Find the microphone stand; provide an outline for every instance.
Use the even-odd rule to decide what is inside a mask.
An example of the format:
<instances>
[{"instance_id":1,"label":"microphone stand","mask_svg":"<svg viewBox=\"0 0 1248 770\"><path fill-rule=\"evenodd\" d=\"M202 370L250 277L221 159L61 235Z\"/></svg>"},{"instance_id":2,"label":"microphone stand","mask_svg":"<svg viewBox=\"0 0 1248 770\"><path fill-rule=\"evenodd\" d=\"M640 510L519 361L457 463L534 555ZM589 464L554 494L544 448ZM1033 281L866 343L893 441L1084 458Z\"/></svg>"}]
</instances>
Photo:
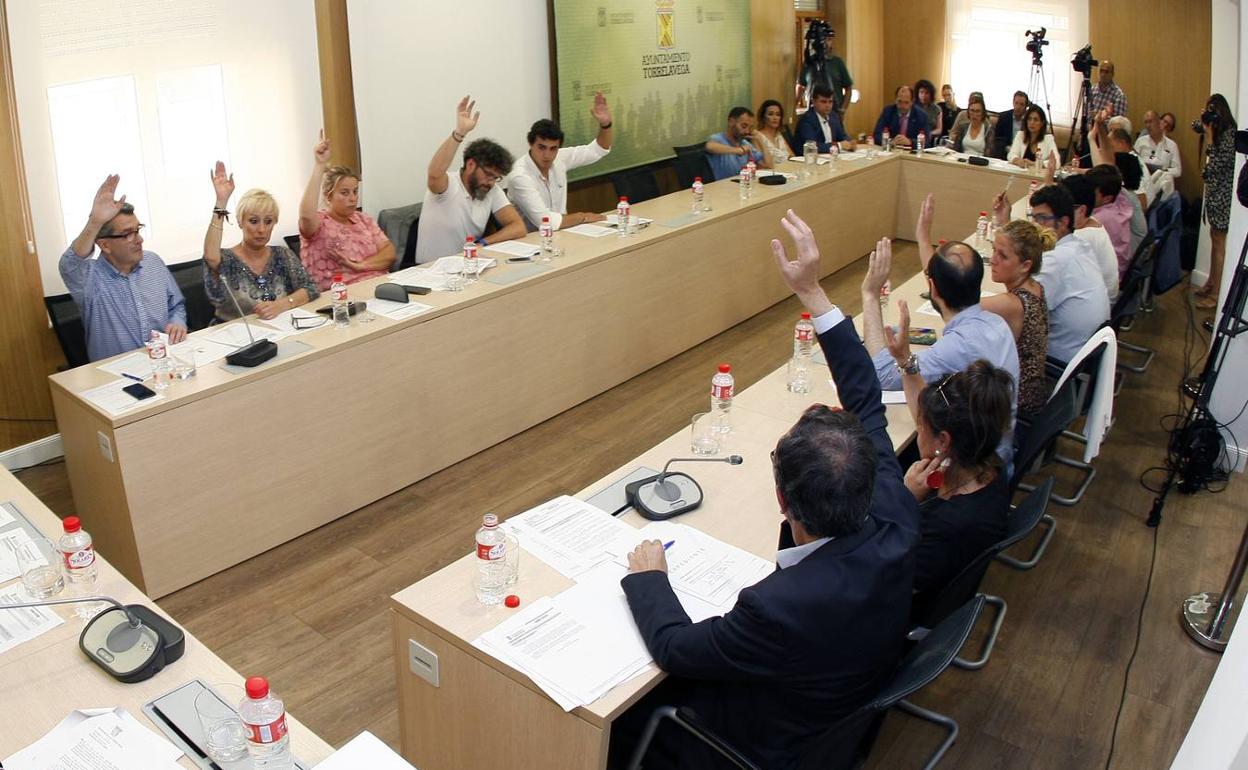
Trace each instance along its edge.
<instances>
[{"instance_id":1,"label":"microphone stand","mask_svg":"<svg viewBox=\"0 0 1248 770\"><path fill-rule=\"evenodd\" d=\"M223 276L222 282L242 322L251 343L225 356L226 363L242 367L254 367L275 357L277 353L277 344L267 339L256 340L229 283L228 279Z\"/></svg>"}]
</instances>

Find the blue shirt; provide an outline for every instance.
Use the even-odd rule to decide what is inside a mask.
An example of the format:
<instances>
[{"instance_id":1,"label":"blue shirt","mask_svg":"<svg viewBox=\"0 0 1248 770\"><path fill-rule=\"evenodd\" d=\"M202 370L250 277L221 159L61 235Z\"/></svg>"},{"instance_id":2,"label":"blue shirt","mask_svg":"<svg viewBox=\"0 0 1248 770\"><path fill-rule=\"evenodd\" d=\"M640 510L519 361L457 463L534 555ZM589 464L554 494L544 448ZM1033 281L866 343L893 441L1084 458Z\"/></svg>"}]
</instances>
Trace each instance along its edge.
<instances>
[{"instance_id":1,"label":"blue shirt","mask_svg":"<svg viewBox=\"0 0 1248 770\"><path fill-rule=\"evenodd\" d=\"M1044 287L1049 313L1048 355L1067 363L1109 318L1110 305L1094 252L1089 244L1072 234L1068 234L1057 242L1053 250L1043 254L1041 271L1035 278Z\"/></svg>"},{"instance_id":2,"label":"blue shirt","mask_svg":"<svg viewBox=\"0 0 1248 770\"><path fill-rule=\"evenodd\" d=\"M164 332L169 322L186 326L185 300L170 271L156 253L144 251L141 261L127 274L123 274L104 258L81 257L74 252L71 245L62 255L59 264L60 274L81 312L86 336L88 357L93 361L102 359L143 347L153 330Z\"/></svg>"},{"instance_id":3,"label":"blue shirt","mask_svg":"<svg viewBox=\"0 0 1248 770\"><path fill-rule=\"evenodd\" d=\"M738 174L748 161L752 159L759 165L763 160L763 153L755 148L747 141L743 140L739 142L733 141L728 138L724 131L710 136L708 141L714 142L734 147L746 147L751 151L745 155L714 154L707 152L708 162L715 180L727 179Z\"/></svg>"}]
</instances>

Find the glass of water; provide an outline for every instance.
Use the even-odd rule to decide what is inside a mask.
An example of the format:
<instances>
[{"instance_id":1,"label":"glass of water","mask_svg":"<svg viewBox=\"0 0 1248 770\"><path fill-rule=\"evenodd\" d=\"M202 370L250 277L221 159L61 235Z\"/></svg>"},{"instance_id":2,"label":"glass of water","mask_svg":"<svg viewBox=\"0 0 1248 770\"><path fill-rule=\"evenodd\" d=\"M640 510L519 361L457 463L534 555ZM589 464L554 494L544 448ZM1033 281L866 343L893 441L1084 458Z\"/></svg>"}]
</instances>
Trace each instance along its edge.
<instances>
[{"instance_id":1,"label":"glass of water","mask_svg":"<svg viewBox=\"0 0 1248 770\"><path fill-rule=\"evenodd\" d=\"M706 412L693 415L691 419L691 452L696 455L716 455L720 449L721 432L717 430L716 422L712 413Z\"/></svg>"},{"instance_id":2,"label":"glass of water","mask_svg":"<svg viewBox=\"0 0 1248 770\"><path fill-rule=\"evenodd\" d=\"M176 379L181 380L187 380L195 376L197 372L196 363L196 358L194 349L187 349L187 350L172 354L173 368L173 374Z\"/></svg>"},{"instance_id":3,"label":"glass of water","mask_svg":"<svg viewBox=\"0 0 1248 770\"><path fill-rule=\"evenodd\" d=\"M24 590L34 600L42 600L51 598L61 593L65 586L60 555L51 541L43 537L35 537L25 541L17 541L16 559Z\"/></svg>"},{"instance_id":4,"label":"glass of water","mask_svg":"<svg viewBox=\"0 0 1248 770\"><path fill-rule=\"evenodd\" d=\"M211 689L205 689L196 696L194 704L204 737L202 747L210 758L218 762L235 762L247 757L247 732L236 710L236 704L241 702L244 695L243 689L237 685L227 684L214 684Z\"/></svg>"}]
</instances>

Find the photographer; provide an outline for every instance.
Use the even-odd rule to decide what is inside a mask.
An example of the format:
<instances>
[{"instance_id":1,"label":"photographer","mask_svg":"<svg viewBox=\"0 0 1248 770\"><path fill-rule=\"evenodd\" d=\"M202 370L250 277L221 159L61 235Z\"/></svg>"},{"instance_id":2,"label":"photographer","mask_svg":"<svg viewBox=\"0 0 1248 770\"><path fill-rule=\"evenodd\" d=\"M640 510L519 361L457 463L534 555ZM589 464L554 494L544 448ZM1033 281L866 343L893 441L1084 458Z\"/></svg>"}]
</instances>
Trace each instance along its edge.
<instances>
[{"instance_id":1,"label":"photographer","mask_svg":"<svg viewBox=\"0 0 1248 770\"><path fill-rule=\"evenodd\" d=\"M1204 198L1205 205L1204 216L1209 225L1211 241L1210 268L1208 279L1202 288L1196 292L1198 309L1216 310L1220 288L1229 222L1235 159L1234 135L1237 126L1225 97L1218 92L1210 96L1198 121L1193 123L1193 129L1209 139L1202 176L1205 183Z\"/></svg>"},{"instance_id":2,"label":"photographer","mask_svg":"<svg viewBox=\"0 0 1248 770\"><path fill-rule=\"evenodd\" d=\"M1099 62L1098 77L1098 82L1091 87L1089 98L1089 114L1099 113L1102 109L1109 108L1109 116L1126 115L1128 111L1128 103L1124 91L1114 82L1115 66L1110 60L1103 60Z\"/></svg>"},{"instance_id":3,"label":"photographer","mask_svg":"<svg viewBox=\"0 0 1248 770\"><path fill-rule=\"evenodd\" d=\"M843 116L851 100L853 81L844 61L833 53L833 42L835 32L826 21L815 20L810 23L805 38L805 49L802 81L798 85L799 90L798 97L799 103L810 95L817 84L823 83L831 90L833 98L833 108L839 115Z\"/></svg>"}]
</instances>

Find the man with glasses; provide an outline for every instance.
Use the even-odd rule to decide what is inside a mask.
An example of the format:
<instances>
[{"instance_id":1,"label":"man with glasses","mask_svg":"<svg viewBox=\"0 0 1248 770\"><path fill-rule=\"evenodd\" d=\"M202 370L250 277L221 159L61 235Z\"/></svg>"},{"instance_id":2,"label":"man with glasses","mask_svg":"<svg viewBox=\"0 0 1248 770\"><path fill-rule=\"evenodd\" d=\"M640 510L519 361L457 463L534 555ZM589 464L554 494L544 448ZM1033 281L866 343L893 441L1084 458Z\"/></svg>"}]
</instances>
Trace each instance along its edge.
<instances>
[{"instance_id":1,"label":"man with glasses","mask_svg":"<svg viewBox=\"0 0 1248 770\"><path fill-rule=\"evenodd\" d=\"M80 309L86 336L88 358L95 361L143 347L154 331L167 333L172 344L182 341L187 334L185 300L176 282L159 255L143 249L142 225L123 196L114 198L119 181L119 175L109 175L96 193L86 225L59 259L60 275ZM97 245L101 256L93 260Z\"/></svg>"},{"instance_id":2,"label":"man with glasses","mask_svg":"<svg viewBox=\"0 0 1248 770\"><path fill-rule=\"evenodd\" d=\"M458 105L456 127L438 148L427 168L427 187L419 221L415 261L422 263L461 253L466 239L470 237L482 245L525 237L526 231L523 220L498 184L511 170L514 161L507 150L489 139L477 139L464 149L462 166L458 173L451 174L448 170L459 146L478 123L480 112L474 111L475 103L466 95ZM484 232L492 213L501 228L486 239Z\"/></svg>"}]
</instances>

